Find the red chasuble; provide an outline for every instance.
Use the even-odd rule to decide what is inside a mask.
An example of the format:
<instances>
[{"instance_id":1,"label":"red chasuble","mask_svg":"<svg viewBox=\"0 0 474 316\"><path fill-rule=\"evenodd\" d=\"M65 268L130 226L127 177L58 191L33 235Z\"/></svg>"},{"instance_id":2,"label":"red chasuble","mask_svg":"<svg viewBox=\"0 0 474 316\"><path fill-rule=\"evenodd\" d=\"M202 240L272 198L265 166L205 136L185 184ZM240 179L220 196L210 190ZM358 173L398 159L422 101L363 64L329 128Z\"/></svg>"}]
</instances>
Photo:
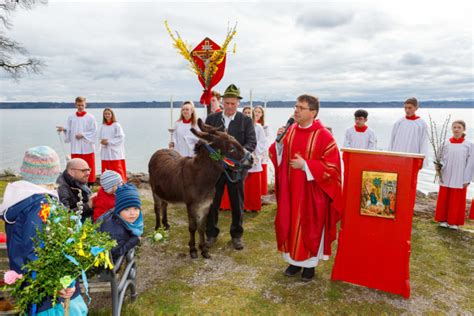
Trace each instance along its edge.
<instances>
[{"instance_id":1,"label":"red chasuble","mask_svg":"<svg viewBox=\"0 0 474 316\"><path fill-rule=\"evenodd\" d=\"M278 166L275 142L270 148L270 157L275 167L275 189L277 200L277 214L275 220L275 225L278 249L283 252L288 252L291 258L296 261L303 261L317 255L324 230L324 255L331 255L331 244L336 238L336 225L341 216L342 206L342 194L340 156L338 148L332 135L319 120L315 120L310 128L301 128L293 123L283 141L282 163ZM314 181L307 181L306 174L303 170L290 168L289 161L298 153L304 158L314 178Z\"/></svg>"}]
</instances>

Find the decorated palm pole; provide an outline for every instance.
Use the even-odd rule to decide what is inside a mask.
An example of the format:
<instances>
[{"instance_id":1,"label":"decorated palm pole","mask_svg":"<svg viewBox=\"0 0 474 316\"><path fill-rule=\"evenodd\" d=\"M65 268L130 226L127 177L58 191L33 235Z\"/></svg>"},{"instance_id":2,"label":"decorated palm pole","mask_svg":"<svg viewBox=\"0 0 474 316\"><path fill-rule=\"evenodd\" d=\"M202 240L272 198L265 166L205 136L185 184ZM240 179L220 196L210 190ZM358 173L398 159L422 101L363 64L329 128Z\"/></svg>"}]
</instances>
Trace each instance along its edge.
<instances>
[{"instance_id":1,"label":"decorated palm pole","mask_svg":"<svg viewBox=\"0 0 474 316\"><path fill-rule=\"evenodd\" d=\"M210 103L212 96L212 88L216 86L221 80L224 74L226 62L227 48L236 33L236 24L233 28L229 28L224 43L220 46L206 36L195 48L191 50L191 46L184 42L177 31L175 36L169 26L167 21L165 21L165 25L170 36L173 41L173 45L184 58L190 63L191 69L198 77L199 82L203 88L203 92L200 99L200 103L207 107L207 113L210 114ZM234 46L234 54L235 52L235 44Z\"/></svg>"}]
</instances>

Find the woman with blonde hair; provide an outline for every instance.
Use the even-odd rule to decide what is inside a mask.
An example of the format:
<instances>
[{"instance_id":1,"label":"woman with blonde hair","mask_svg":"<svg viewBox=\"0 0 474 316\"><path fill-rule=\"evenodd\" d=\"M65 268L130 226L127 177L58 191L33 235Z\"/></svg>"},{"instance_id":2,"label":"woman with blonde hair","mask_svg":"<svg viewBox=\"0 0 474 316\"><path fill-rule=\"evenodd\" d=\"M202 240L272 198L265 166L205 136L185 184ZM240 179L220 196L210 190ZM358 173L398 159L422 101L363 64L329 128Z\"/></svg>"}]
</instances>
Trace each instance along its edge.
<instances>
[{"instance_id":1,"label":"woman with blonde hair","mask_svg":"<svg viewBox=\"0 0 474 316\"><path fill-rule=\"evenodd\" d=\"M113 170L120 174L125 183L127 180L124 143L125 137L124 132L120 124L117 122L115 114L111 108L105 108L103 112L103 119L99 134L99 138L101 146L101 160L102 174L107 170Z\"/></svg>"},{"instance_id":2,"label":"woman with blonde hair","mask_svg":"<svg viewBox=\"0 0 474 316\"><path fill-rule=\"evenodd\" d=\"M194 103L191 101L184 101L181 107L181 113L180 117L176 123L175 122L174 130L172 134L172 140L169 145L169 148L175 150L182 156L186 157L190 157L194 155L194 148L197 142L198 142L198 138L191 132L191 128L199 129L197 125L197 118Z\"/></svg>"}]
</instances>

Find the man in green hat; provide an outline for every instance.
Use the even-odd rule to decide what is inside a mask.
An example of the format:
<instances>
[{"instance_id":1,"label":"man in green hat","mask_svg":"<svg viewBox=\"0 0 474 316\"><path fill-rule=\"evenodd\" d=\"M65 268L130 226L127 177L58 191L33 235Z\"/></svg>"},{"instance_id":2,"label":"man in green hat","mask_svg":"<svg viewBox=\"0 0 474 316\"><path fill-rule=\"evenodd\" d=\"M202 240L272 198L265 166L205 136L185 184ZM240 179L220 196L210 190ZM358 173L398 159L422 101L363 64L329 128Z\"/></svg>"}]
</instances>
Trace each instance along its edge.
<instances>
[{"instance_id":1,"label":"man in green hat","mask_svg":"<svg viewBox=\"0 0 474 316\"><path fill-rule=\"evenodd\" d=\"M247 173L246 170L239 173L231 171L233 179L238 179L235 183L231 182L223 172L216 185L216 191L214 199L211 205L207 220L207 246L211 247L217 240L219 229L217 226L218 220L218 214L225 185L227 185L232 212L232 220L230 230L233 247L237 250L243 249L242 234L243 236L243 209L244 193L243 182ZM223 101L224 111L212 114L207 117L205 123L214 127L221 128L236 139L245 149L251 153L255 150L256 144L256 138L254 126L251 118L245 116L241 113L237 111L241 98L239 88L232 83L225 91L223 97Z\"/></svg>"}]
</instances>

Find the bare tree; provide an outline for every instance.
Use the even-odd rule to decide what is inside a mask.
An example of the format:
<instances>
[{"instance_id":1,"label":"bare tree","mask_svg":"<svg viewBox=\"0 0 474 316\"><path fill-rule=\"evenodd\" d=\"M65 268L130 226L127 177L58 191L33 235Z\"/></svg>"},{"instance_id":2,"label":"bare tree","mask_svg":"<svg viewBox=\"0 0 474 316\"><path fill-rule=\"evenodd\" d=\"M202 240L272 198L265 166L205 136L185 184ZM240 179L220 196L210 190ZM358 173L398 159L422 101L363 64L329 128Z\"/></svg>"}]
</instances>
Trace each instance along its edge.
<instances>
[{"instance_id":1,"label":"bare tree","mask_svg":"<svg viewBox=\"0 0 474 316\"><path fill-rule=\"evenodd\" d=\"M9 76L15 80L18 80L23 73L39 73L41 68L44 64L38 59L29 57L28 52L21 44L9 38L5 34L7 30L12 28L11 15L17 8L30 9L37 4L46 4L48 0L0 0L0 69L6 72Z\"/></svg>"}]
</instances>

